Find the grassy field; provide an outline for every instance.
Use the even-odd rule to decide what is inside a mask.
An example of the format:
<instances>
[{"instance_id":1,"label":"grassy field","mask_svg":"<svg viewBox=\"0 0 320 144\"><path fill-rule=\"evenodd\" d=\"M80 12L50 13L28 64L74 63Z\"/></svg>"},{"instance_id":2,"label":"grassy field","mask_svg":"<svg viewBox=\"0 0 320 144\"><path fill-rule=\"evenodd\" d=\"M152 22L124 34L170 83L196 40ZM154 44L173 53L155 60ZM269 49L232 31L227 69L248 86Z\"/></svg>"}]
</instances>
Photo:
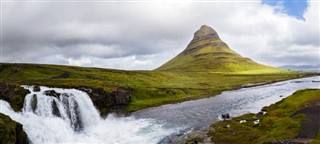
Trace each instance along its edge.
<instances>
[{"instance_id":1,"label":"grassy field","mask_svg":"<svg viewBox=\"0 0 320 144\"><path fill-rule=\"evenodd\" d=\"M262 109L268 113L264 114L248 114L228 120L219 122L212 125L210 131L206 134L216 143L231 144L235 143L240 144L261 144L264 142L273 142L282 141L287 139L291 139L296 137L301 129L301 124L307 120L306 115L302 114L294 114L304 108L309 106L313 103L320 102L320 89L308 89L306 90L301 90L296 92L291 96L277 103L267 107L265 107ZM317 136L312 143L320 143L320 130ZM254 121L259 119L261 121L254 125ZM201 138L193 138L193 140L202 141ZM246 122L238 123L242 120L246 120Z\"/></svg>"},{"instance_id":2,"label":"grassy field","mask_svg":"<svg viewBox=\"0 0 320 144\"><path fill-rule=\"evenodd\" d=\"M241 85L250 83L271 82L302 77L310 76L310 74L296 73L289 71L263 72L259 70L259 74L254 72L245 73L245 72L220 73L204 72L176 72L154 71L131 71L107 69L95 68L90 68L70 66L47 65L33 64L4 64L0 64L0 82L30 85L39 85L61 87L70 87L85 86L95 88L102 88L107 91L111 91L116 89L119 87L126 87L130 89L132 94L132 101L127 108L127 111L134 111L149 107L158 106L163 104L179 102L187 100L196 99L215 95L223 91L240 88Z\"/></svg>"}]
</instances>

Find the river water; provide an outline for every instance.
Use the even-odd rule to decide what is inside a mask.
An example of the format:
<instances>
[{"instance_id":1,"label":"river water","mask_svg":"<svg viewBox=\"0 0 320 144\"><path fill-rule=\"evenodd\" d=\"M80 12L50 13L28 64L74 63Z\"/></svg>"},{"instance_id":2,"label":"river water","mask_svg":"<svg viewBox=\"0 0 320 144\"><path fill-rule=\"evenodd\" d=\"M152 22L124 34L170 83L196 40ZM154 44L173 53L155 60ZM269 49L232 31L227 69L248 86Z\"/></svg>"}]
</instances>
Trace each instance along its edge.
<instances>
[{"instance_id":1,"label":"river water","mask_svg":"<svg viewBox=\"0 0 320 144\"><path fill-rule=\"evenodd\" d=\"M66 89L42 87L40 92L36 92L32 91L32 86L23 86L32 92L26 96L23 110L19 113L13 111L11 107L6 101L0 100L0 112L11 117L14 120L22 124L25 131L26 131L31 142L36 144L49 143L97 143L120 144L146 144L167 143L163 140L193 129L197 130L207 127L212 123L218 121L221 114L228 113L233 117L252 112L255 113L260 111L262 107L272 104L290 95L297 90L308 88L320 88L320 76L292 80L261 86L254 87L225 92L214 97L184 102L177 104L171 104L158 107L145 109L131 114L131 116L123 117L117 117L110 115L106 118L100 117L99 112L94 106L89 96L85 93L81 91L73 89ZM45 90L54 90L62 94L59 98L44 95ZM37 99L36 103L34 99Z\"/></svg>"},{"instance_id":2,"label":"river water","mask_svg":"<svg viewBox=\"0 0 320 144\"><path fill-rule=\"evenodd\" d=\"M237 90L223 92L222 94L213 97L190 101L183 102L178 104L171 104L165 105L158 107L145 109L132 114L137 118L150 118L155 119L161 122L166 122L166 128L176 127L183 128L175 135L180 135L181 133L185 133L192 130L198 130L209 127L209 125L222 119L221 118L221 114L229 113L231 117L236 117L248 113L257 113L265 106L267 106L277 102L289 96L298 90L309 88L320 88L320 75L315 77L304 78L291 80L260 86L253 87L249 88L244 88ZM167 143L165 141L161 143Z\"/></svg>"}]
</instances>

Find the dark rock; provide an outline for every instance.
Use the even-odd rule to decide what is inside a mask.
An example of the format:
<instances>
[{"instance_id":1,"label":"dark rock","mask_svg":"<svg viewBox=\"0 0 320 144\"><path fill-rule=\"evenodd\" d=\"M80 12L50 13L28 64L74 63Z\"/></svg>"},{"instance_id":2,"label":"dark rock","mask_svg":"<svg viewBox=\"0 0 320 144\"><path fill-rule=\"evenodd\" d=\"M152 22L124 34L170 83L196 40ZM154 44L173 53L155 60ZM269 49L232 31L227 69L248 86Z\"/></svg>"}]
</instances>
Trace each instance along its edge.
<instances>
[{"instance_id":1,"label":"dark rock","mask_svg":"<svg viewBox=\"0 0 320 144\"><path fill-rule=\"evenodd\" d=\"M198 141L194 140L196 141L191 142L191 144L198 144Z\"/></svg>"},{"instance_id":2,"label":"dark rock","mask_svg":"<svg viewBox=\"0 0 320 144\"><path fill-rule=\"evenodd\" d=\"M29 93L30 93L29 91L23 88L18 85L14 84L10 84L2 82L1 84L0 82L0 99L2 99L6 101L10 104L14 111L19 111L23 108L24 100L25 96Z\"/></svg>"},{"instance_id":3,"label":"dark rock","mask_svg":"<svg viewBox=\"0 0 320 144\"><path fill-rule=\"evenodd\" d=\"M283 97L283 95L281 95L278 97Z\"/></svg>"},{"instance_id":4,"label":"dark rock","mask_svg":"<svg viewBox=\"0 0 320 144\"><path fill-rule=\"evenodd\" d=\"M45 93L44 94L48 96L52 96L57 98L58 100L59 98L61 94L62 93L59 93L54 90L47 90L43 92Z\"/></svg>"},{"instance_id":5,"label":"dark rock","mask_svg":"<svg viewBox=\"0 0 320 144\"><path fill-rule=\"evenodd\" d=\"M23 126L20 124L18 122L15 129L16 133L16 139L15 144L29 144L28 136L27 135L23 129Z\"/></svg>"},{"instance_id":6,"label":"dark rock","mask_svg":"<svg viewBox=\"0 0 320 144\"><path fill-rule=\"evenodd\" d=\"M78 104L75 100L74 102L74 109L75 115L72 115L75 117L73 117L74 119L73 124L72 126L74 130L78 132L78 131L82 131L84 127L83 128L83 123L81 119L81 115Z\"/></svg>"},{"instance_id":7,"label":"dark rock","mask_svg":"<svg viewBox=\"0 0 320 144\"><path fill-rule=\"evenodd\" d=\"M226 114L222 114L221 117L224 119L229 119L230 117L231 116L227 113Z\"/></svg>"},{"instance_id":8,"label":"dark rock","mask_svg":"<svg viewBox=\"0 0 320 144\"><path fill-rule=\"evenodd\" d=\"M61 100L63 104L64 109L66 109L68 118L72 121L71 122L70 124L73 129L78 132L83 130L83 122L81 120L81 115L78 104L73 98L72 95L70 95L63 93L61 96ZM56 105L56 111L59 111ZM59 113L60 117L61 117L60 111Z\"/></svg>"},{"instance_id":9,"label":"dark rock","mask_svg":"<svg viewBox=\"0 0 320 144\"><path fill-rule=\"evenodd\" d=\"M3 144L29 144L29 142L27 134L23 130L23 126L20 124L14 121L9 117L0 113L0 143Z\"/></svg>"},{"instance_id":10,"label":"dark rock","mask_svg":"<svg viewBox=\"0 0 320 144\"><path fill-rule=\"evenodd\" d=\"M60 113L59 109L55 100L53 100L52 103L52 114L58 117L61 117L61 113Z\"/></svg>"},{"instance_id":11,"label":"dark rock","mask_svg":"<svg viewBox=\"0 0 320 144\"><path fill-rule=\"evenodd\" d=\"M294 81L291 83L303 83L305 81Z\"/></svg>"},{"instance_id":12,"label":"dark rock","mask_svg":"<svg viewBox=\"0 0 320 144\"><path fill-rule=\"evenodd\" d=\"M261 111L256 115L263 115L263 112Z\"/></svg>"},{"instance_id":13,"label":"dark rock","mask_svg":"<svg viewBox=\"0 0 320 144\"><path fill-rule=\"evenodd\" d=\"M33 96L32 94L31 103L31 107L33 112L37 109L37 105L38 101L37 103L37 97L35 93Z\"/></svg>"},{"instance_id":14,"label":"dark rock","mask_svg":"<svg viewBox=\"0 0 320 144\"><path fill-rule=\"evenodd\" d=\"M40 87L41 86L34 85L33 88L34 93L35 92L39 92L41 90Z\"/></svg>"},{"instance_id":15,"label":"dark rock","mask_svg":"<svg viewBox=\"0 0 320 144\"><path fill-rule=\"evenodd\" d=\"M76 89L78 89L87 93L90 97L94 104L99 110L100 111L102 116L103 116L107 114L110 112L123 112L123 110L131 101L131 91L127 88L123 87L119 87L117 90L110 92L105 91L103 88L92 88L84 87L80 87Z\"/></svg>"},{"instance_id":16,"label":"dark rock","mask_svg":"<svg viewBox=\"0 0 320 144\"><path fill-rule=\"evenodd\" d=\"M121 87L119 88L115 91L114 91L110 94L114 97L114 101L116 105L126 105L131 101L131 97L130 92L125 89L126 88Z\"/></svg>"},{"instance_id":17,"label":"dark rock","mask_svg":"<svg viewBox=\"0 0 320 144\"><path fill-rule=\"evenodd\" d=\"M65 94L62 94L61 97L61 101L65 110L67 111L71 111L69 109L69 100L68 99L69 95ZM67 116L70 117L70 115ZM68 112L67 114L69 114Z\"/></svg>"}]
</instances>

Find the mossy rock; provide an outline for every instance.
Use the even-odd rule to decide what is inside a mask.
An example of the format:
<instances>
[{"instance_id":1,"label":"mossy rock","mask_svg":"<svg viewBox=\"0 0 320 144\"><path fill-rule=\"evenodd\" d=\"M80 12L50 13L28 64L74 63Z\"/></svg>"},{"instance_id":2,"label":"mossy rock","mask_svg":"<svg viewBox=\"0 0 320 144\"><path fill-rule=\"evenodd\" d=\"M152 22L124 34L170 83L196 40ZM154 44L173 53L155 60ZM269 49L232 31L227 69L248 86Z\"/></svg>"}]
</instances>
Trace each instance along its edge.
<instances>
[{"instance_id":1,"label":"mossy rock","mask_svg":"<svg viewBox=\"0 0 320 144\"><path fill-rule=\"evenodd\" d=\"M23 130L23 126L20 124L14 121L9 117L5 115L1 114L0 115L0 144L29 144L29 141L27 135Z\"/></svg>"},{"instance_id":2,"label":"mossy rock","mask_svg":"<svg viewBox=\"0 0 320 144\"><path fill-rule=\"evenodd\" d=\"M30 93L29 91L16 84L10 84L2 82L1 84L0 82L0 99L4 100L10 103L10 104L14 111L21 111L22 107L23 109L24 100L25 96L29 93Z\"/></svg>"}]
</instances>

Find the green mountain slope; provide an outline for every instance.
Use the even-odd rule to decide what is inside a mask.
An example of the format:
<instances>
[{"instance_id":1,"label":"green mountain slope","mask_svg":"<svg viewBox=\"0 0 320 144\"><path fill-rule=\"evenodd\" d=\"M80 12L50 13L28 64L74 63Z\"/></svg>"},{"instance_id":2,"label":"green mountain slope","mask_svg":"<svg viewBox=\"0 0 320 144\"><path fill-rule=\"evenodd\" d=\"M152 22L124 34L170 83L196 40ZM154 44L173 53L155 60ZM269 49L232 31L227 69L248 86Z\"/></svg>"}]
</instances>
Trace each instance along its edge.
<instances>
[{"instance_id":1,"label":"green mountain slope","mask_svg":"<svg viewBox=\"0 0 320 144\"><path fill-rule=\"evenodd\" d=\"M257 63L248 58L243 57L228 47L228 45L221 40L218 35L217 32L210 27L203 25L199 30L195 32L194 37L185 50L179 54L174 58L160 67L155 70L165 71L186 72L247 72L253 71L262 72L272 72L280 71L282 70L263 65Z\"/></svg>"}]
</instances>

